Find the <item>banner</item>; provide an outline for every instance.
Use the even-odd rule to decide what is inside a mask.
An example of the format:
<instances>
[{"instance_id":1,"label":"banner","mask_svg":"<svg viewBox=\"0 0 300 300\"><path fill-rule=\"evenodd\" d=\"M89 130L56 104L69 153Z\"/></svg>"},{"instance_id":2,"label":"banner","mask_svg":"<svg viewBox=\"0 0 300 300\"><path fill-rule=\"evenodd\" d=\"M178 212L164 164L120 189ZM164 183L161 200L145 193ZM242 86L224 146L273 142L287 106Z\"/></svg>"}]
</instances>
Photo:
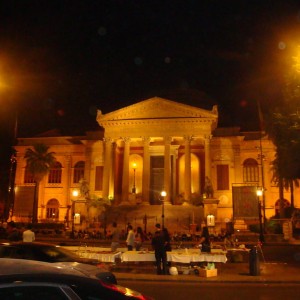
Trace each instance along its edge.
<instances>
[{"instance_id":1,"label":"banner","mask_svg":"<svg viewBox=\"0 0 300 300\"><path fill-rule=\"evenodd\" d=\"M14 215L18 217L27 217L32 216L33 207L34 195L34 191L35 187L33 186L22 186L24 187L19 187L17 188L15 193L14 210Z\"/></svg>"},{"instance_id":2,"label":"banner","mask_svg":"<svg viewBox=\"0 0 300 300\"><path fill-rule=\"evenodd\" d=\"M256 192L258 187L254 186L239 186L237 187L232 187L233 205L233 218L236 219L259 219L258 198Z\"/></svg>"}]
</instances>

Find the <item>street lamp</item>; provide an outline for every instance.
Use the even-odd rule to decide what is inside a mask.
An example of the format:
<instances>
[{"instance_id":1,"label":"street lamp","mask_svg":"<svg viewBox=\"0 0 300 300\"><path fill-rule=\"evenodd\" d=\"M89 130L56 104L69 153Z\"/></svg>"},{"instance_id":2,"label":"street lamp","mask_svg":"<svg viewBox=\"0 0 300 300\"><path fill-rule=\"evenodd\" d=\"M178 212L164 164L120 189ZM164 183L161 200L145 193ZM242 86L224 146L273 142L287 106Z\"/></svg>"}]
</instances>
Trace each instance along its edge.
<instances>
[{"instance_id":1,"label":"street lamp","mask_svg":"<svg viewBox=\"0 0 300 300\"><path fill-rule=\"evenodd\" d=\"M256 192L258 203L258 213L259 219L260 233L259 238L260 242L264 242L265 241L264 236L262 220L262 216L261 205L260 197L263 196L263 188L257 188Z\"/></svg>"},{"instance_id":2,"label":"street lamp","mask_svg":"<svg viewBox=\"0 0 300 300\"><path fill-rule=\"evenodd\" d=\"M75 222L75 205L76 199L73 199L72 202L72 237L74 238ZM78 197L79 193L78 190L73 190L72 194L74 198Z\"/></svg>"},{"instance_id":3,"label":"street lamp","mask_svg":"<svg viewBox=\"0 0 300 300\"><path fill-rule=\"evenodd\" d=\"M135 163L133 163L132 167L133 165L133 184L132 193L135 194L136 192L136 185L135 180L136 170L137 164Z\"/></svg>"},{"instance_id":4,"label":"street lamp","mask_svg":"<svg viewBox=\"0 0 300 300\"><path fill-rule=\"evenodd\" d=\"M164 198L165 198L167 194L166 191L163 190L161 193L162 208L162 229L164 229Z\"/></svg>"}]
</instances>

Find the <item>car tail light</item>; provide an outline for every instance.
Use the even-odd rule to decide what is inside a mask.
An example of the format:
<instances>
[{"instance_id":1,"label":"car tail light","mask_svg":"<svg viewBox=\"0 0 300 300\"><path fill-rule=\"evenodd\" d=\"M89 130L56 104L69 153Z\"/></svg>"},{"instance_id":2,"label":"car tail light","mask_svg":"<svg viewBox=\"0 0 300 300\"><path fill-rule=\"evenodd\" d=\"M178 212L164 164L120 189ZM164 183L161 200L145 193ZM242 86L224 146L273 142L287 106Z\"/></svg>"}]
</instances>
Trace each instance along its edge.
<instances>
[{"instance_id":1,"label":"car tail light","mask_svg":"<svg viewBox=\"0 0 300 300\"><path fill-rule=\"evenodd\" d=\"M115 291L119 292L129 297L132 297L133 299L146 300L150 300L153 298L150 298L141 294L140 292L134 290L118 285L112 284L108 284L104 282L101 281L101 284L107 288L108 288Z\"/></svg>"}]
</instances>

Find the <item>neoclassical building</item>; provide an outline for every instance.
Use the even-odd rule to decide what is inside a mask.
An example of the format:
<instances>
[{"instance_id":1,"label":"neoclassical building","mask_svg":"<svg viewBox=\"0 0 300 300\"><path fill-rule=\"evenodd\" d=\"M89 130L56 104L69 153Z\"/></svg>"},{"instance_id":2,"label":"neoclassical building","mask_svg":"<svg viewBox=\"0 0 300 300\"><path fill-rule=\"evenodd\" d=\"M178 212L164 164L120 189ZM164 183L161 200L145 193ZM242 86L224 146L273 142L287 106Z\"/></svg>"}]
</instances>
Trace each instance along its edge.
<instances>
[{"instance_id":1,"label":"neoclassical building","mask_svg":"<svg viewBox=\"0 0 300 300\"><path fill-rule=\"evenodd\" d=\"M57 163L43 180L39 192L39 200L38 217L40 221L54 220L61 222L72 218L72 204L76 200L73 192L80 188L80 181L83 177L89 188L89 193L103 199L113 200L113 206L139 207L145 214L162 203L161 190L167 192L162 201L170 208L176 206L176 213L186 210L193 211L194 206L198 217L196 222L200 222L198 205L205 203L202 213L204 221L207 213L214 213L217 222L221 224L238 219L257 219L257 200L262 201L264 217L268 218L275 215L278 208L278 189L272 182L272 162L275 152L274 146L267 136L258 132L240 132L239 128L218 128L218 108L214 105L210 111L165 99L154 97L106 114L98 110L97 119L100 131L88 132L83 136L61 136L53 131L40 136L28 138L19 138L16 148L17 154L17 166L15 182L14 220L23 220L31 216L34 185L31 174L27 172L24 156L26 149L36 143L43 143L50 146L49 150L55 152ZM205 194L205 179L211 181L214 193L209 196L211 204ZM261 199L257 198L255 191L264 186L264 193ZM299 205L299 195L295 192L295 206ZM285 193L286 204L289 205L289 194Z\"/></svg>"}]
</instances>

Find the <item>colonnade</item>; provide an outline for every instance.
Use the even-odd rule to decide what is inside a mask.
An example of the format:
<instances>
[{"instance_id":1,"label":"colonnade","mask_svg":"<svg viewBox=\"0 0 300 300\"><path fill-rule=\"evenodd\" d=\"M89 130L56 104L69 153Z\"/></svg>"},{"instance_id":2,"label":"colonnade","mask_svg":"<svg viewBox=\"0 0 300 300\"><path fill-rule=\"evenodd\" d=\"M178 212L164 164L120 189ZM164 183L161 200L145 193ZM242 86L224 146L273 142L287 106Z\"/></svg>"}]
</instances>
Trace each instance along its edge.
<instances>
[{"instance_id":1,"label":"colonnade","mask_svg":"<svg viewBox=\"0 0 300 300\"><path fill-rule=\"evenodd\" d=\"M113 148L114 143L120 142L123 147L122 189L122 193L121 202L127 202L131 192L129 186L129 170L131 137L124 137L115 141L111 138L104 138L104 162L103 185L103 198L108 198L109 196L113 196L114 178L113 169L114 171L113 160L114 155ZM141 137L141 145L143 148L143 162L142 185L142 189L141 194L143 203L148 204L150 203L150 156L151 156L150 149L151 137ZM172 193L171 189L172 175L171 157L175 152L171 149L173 138L170 136L165 136L163 139L164 150L162 154L164 158L164 176L163 180L164 190L166 191L165 204L171 203L171 197ZM191 141L196 138L193 136L183 136L185 160L184 185L184 197L187 202L189 202L191 198ZM211 177L210 140L212 136L203 136L199 142L204 140L205 164L205 176ZM176 152L176 157L177 159L178 152Z\"/></svg>"}]
</instances>

